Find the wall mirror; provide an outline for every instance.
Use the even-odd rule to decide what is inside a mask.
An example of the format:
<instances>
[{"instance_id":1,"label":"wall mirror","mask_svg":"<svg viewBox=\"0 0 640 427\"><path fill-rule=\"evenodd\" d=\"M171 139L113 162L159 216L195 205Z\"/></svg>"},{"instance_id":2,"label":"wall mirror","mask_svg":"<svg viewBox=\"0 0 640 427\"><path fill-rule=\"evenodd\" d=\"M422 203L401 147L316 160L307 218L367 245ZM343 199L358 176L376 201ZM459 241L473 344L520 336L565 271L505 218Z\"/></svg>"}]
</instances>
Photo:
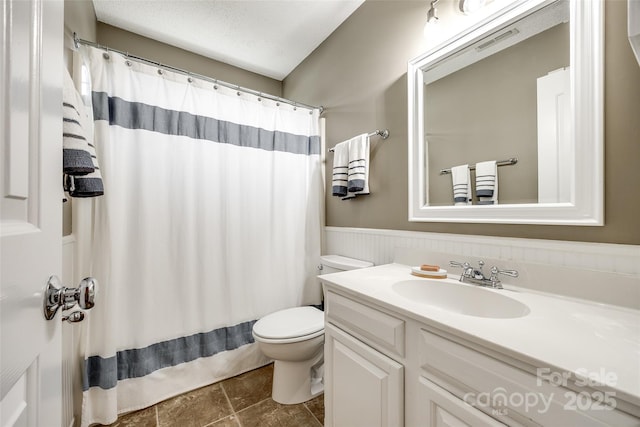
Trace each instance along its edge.
<instances>
[{"instance_id":1,"label":"wall mirror","mask_svg":"<svg viewBox=\"0 0 640 427\"><path fill-rule=\"evenodd\" d=\"M509 2L490 16L410 61L408 66L409 116L409 221L535 224L603 225L603 1L561 0L522 0ZM497 201L487 202L476 194L475 164L491 160L497 161ZM471 204L454 204L451 168L467 164L471 170Z\"/></svg>"}]
</instances>

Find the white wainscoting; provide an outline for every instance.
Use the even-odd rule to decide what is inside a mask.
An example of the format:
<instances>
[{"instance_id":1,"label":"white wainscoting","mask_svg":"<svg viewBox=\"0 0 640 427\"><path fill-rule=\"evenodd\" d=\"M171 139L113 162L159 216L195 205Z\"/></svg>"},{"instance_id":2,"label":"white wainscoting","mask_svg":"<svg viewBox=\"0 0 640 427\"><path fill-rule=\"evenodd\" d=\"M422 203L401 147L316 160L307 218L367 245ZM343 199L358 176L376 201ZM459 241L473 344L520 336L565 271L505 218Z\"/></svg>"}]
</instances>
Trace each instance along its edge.
<instances>
[{"instance_id":1,"label":"white wainscoting","mask_svg":"<svg viewBox=\"0 0 640 427\"><path fill-rule=\"evenodd\" d=\"M481 259L487 261L487 266L496 265L502 268L516 269L520 271L520 278L509 282L516 286L524 287L536 291L552 293L599 302L640 309L640 246L531 239L460 235L453 234L358 228L325 227L323 254L336 254L372 262L377 265L390 263L395 261L407 264L437 263L455 274L457 270L448 268L448 260L474 263Z\"/></svg>"},{"instance_id":2,"label":"white wainscoting","mask_svg":"<svg viewBox=\"0 0 640 427\"><path fill-rule=\"evenodd\" d=\"M454 253L464 257L474 258L481 257L557 266L640 276L640 246L547 240L461 235L453 234L374 229L331 227L325 228L325 244L324 253L342 255L370 261L377 265L393 262L395 248L425 249L437 252Z\"/></svg>"}]
</instances>

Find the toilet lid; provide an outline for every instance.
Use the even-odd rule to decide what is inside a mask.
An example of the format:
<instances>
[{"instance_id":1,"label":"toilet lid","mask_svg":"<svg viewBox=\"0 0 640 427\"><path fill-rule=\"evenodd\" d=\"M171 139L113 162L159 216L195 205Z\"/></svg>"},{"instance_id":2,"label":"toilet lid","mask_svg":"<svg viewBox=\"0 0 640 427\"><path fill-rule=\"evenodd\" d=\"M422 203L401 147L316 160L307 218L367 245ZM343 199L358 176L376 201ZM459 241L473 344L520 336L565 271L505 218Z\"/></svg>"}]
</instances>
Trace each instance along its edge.
<instances>
[{"instance_id":1,"label":"toilet lid","mask_svg":"<svg viewBox=\"0 0 640 427\"><path fill-rule=\"evenodd\" d=\"M314 307L296 307L272 313L258 320L253 327L253 333L258 336L269 339L282 339L300 337L316 333L324 329L324 313Z\"/></svg>"}]
</instances>

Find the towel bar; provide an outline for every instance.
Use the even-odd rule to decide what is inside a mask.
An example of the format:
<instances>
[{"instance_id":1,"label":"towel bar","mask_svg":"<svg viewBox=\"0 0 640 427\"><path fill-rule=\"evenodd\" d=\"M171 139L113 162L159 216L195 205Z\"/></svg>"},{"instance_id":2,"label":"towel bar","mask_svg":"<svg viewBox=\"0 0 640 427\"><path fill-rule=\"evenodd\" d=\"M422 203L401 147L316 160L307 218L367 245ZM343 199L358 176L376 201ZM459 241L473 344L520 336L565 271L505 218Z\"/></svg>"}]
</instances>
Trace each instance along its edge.
<instances>
[{"instance_id":1,"label":"towel bar","mask_svg":"<svg viewBox=\"0 0 640 427\"><path fill-rule=\"evenodd\" d=\"M378 135L381 136L382 139L385 140L389 137L389 133L390 134L388 129L383 129L385 130L377 130L368 134L367 136L369 137ZM328 148L328 152L334 152L334 148L330 148L329 150Z\"/></svg>"},{"instance_id":2,"label":"towel bar","mask_svg":"<svg viewBox=\"0 0 640 427\"><path fill-rule=\"evenodd\" d=\"M497 167L498 166L504 166L515 165L518 161L518 160L515 156L514 158L510 158L506 160L501 160L496 162ZM441 169L440 171L440 175L444 175L452 173L450 168L447 169ZM471 170L475 170L475 165L470 165L469 168Z\"/></svg>"}]
</instances>

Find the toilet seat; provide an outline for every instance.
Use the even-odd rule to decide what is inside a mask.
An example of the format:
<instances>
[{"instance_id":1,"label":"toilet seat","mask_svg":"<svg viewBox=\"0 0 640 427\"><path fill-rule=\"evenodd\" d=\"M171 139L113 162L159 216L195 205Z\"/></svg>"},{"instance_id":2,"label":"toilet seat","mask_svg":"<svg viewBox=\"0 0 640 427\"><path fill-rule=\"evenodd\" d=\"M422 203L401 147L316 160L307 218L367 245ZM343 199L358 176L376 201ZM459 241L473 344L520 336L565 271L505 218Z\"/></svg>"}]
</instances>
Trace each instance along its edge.
<instances>
[{"instance_id":1,"label":"toilet seat","mask_svg":"<svg viewBox=\"0 0 640 427\"><path fill-rule=\"evenodd\" d=\"M282 343L302 341L314 338L324 333L324 313L314 307L298 307L287 309L272 313L258 320L253 327L253 334L255 338L263 342L276 343Z\"/></svg>"}]
</instances>

